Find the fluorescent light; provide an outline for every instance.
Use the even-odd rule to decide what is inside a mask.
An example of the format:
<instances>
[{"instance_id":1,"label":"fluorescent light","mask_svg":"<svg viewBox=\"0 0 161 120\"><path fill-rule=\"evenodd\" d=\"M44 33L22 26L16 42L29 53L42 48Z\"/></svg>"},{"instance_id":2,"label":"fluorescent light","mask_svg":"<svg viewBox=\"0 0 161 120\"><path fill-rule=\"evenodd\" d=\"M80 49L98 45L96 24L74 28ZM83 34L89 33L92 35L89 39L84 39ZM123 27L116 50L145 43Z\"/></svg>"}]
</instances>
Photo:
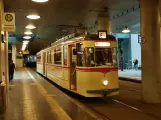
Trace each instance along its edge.
<instances>
[{"instance_id":1,"label":"fluorescent light","mask_svg":"<svg viewBox=\"0 0 161 120\"><path fill-rule=\"evenodd\" d=\"M31 39L31 36L25 36L22 38L27 39Z\"/></svg>"},{"instance_id":2,"label":"fluorescent light","mask_svg":"<svg viewBox=\"0 0 161 120\"><path fill-rule=\"evenodd\" d=\"M28 41L23 41L23 44L28 44L30 42Z\"/></svg>"},{"instance_id":3,"label":"fluorescent light","mask_svg":"<svg viewBox=\"0 0 161 120\"><path fill-rule=\"evenodd\" d=\"M36 27L32 25L29 25L24 28L31 29L35 29Z\"/></svg>"},{"instance_id":4,"label":"fluorescent light","mask_svg":"<svg viewBox=\"0 0 161 120\"><path fill-rule=\"evenodd\" d=\"M26 18L33 19L39 19L41 17L37 15L29 15L25 17L28 17Z\"/></svg>"},{"instance_id":5,"label":"fluorescent light","mask_svg":"<svg viewBox=\"0 0 161 120\"><path fill-rule=\"evenodd\" d=\"M25 40L24 39L23 43L29 43L29 41Z\"/></svg>"},{"instance_id":6,"label":"fluorescent light","mask_svg":"<svg viewBox=\"0 0 161 120\"><path fill-rule=\"evenodd\" d=\"M34 2L47 2L49 0L31 0Z\"/></svg>"},{"instance_id":7,"label":"fluorescent light","mask_svg":"<svg viewBox=\"0 0 161 120\"><path fill-rule=\"evenodd\" d=\"M26 32L24 32L24 34L29 35L34 34L32 32L28 31Z\"/></svg>"},{"instance_id":8,"label":"fluorescent light","mask_svg":"<svg viewBox=\"0 0 161 120\"><path fill-rule=\"evenodd\" d=\"M129 33L130 31L126 25L122 31L124 33Z\"/></svg>"},{"instance_id":9,"label":"fluorescent light","mask_svg":"<svg viewBox=\"0 0 161 120\"><path fill-rule=\"evenodd\" d=\"M26 48L27 44L23 44L22 46L22 50L23 52Z\"/></svg>"}]
</instances>

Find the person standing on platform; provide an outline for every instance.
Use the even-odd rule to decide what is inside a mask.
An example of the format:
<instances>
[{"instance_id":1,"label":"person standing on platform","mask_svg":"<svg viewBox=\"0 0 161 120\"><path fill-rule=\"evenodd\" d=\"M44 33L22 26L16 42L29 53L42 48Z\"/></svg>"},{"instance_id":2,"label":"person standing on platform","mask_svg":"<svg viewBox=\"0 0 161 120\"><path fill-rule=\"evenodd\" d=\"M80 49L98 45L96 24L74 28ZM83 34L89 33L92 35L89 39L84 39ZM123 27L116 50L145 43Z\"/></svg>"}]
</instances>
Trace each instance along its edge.
<instances>
[{"instance_id":1,"label":"person standing on platform","mask_svg":"<svg viewBox=\"0 0 161 120\"><path fill-rule=\"evenodd\" d=\"M138 60L136 59L135 58L133 62L134 64L134 69L137 70L138 68Z\"/></svg>"},{"instance_id":2,"label":"person standing on platform","mask_svg":"<svg viewBox=\"0 0 161 120\"><path fill-rule=\"evenodd\" d=\"M14 75L15 65L13 62L13 60L11 60L9 64L9 80L12 80Z\"/></svg>"}]
</instances>

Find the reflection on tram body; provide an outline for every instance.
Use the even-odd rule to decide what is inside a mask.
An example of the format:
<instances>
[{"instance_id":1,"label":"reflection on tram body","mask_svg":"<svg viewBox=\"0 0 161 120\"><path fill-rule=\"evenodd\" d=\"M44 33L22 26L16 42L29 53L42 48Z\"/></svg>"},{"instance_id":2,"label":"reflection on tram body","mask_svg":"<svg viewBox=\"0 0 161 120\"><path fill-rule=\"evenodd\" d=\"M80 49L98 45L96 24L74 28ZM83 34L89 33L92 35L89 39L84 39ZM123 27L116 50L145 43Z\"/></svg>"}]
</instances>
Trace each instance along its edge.
<instances>
[{"instance_id":1,"label":"reflection on tram body","mask_svg":"<svg viewBox=\"0 0 161 120\"><path fill-rule=\"evenodd\" d=\"M115 39L115 37L109 35L107 39L102 39L104 40L99 39L97 35L94 36L96 37L91 37L91 39L89 35L87 36L80 36L72 38L68 37L69 38L62 42L62 39L61 39L55 43L53 43L51 47L45 49L37 53L37 72L45 76L57 84L64 88L81 95L88 97L101 97L105 95L111 96L112 95L117 95L119 91L118 84L118 79L117 56L117 43ZM82 38L83 39L78 39L78 38ZM68 42L71 41L73 42Z\"/></svg>"}]
</instances>

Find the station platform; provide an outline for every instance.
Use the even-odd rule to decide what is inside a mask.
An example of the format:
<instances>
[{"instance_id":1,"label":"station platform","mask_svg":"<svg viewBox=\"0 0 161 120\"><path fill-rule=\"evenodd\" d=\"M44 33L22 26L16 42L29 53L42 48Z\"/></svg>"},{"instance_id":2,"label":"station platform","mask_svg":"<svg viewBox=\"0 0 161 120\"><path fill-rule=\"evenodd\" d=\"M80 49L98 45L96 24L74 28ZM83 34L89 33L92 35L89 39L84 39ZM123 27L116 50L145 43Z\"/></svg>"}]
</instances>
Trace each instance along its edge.
<instances>
[{"instance_id":1,"label":"station platform","mask_svg":"<svg viewBox=\"0 0 161 120\"><path fill-rule=\"evenodd\" d=\"M4 112L0 114L0 120L93 120L97 119L97 116L90 113L85 109L80 108L78 105L70 100L69 97L64 94L59 90L47 81L44 80L41 76L36 73L34 73L27 69L23 68L18 68L20 69L17 69L14 76L14 80L10 81L9 92L8 103L7 108Z\"/></svg>"},{"instance_id":2,"label":"station platform","mask_svg":"<svg viewBox=\"0 0 161 120\"><path fill-rule=\"evenodd\" d=\"M130 120L157 120L161 120L161 113L160 115L161 108L161 104L146 104L141 101L141 84L124 81L119 81L120 91L120 95L110 98L86 98L75 94L71 94L66 91L61 89L57 86L53 84L40 75L35 72L31 69L24 68L16 69L14 80L10 81L8 96L8 102L7 109L0 113L0 120Z\"/></svg>"},{"instance_id":3,"label":"station platform","mask_svg":"<svg viewBox=\"0 0 161 120\"><path fill-rule=\"evenodd\" d=\"M141 83L141 70L127 69L122 70L124 71L119 70L118 73L119 71L119 76L120 80L124 80L138 83Z\"/></svg>"}]
</instances>

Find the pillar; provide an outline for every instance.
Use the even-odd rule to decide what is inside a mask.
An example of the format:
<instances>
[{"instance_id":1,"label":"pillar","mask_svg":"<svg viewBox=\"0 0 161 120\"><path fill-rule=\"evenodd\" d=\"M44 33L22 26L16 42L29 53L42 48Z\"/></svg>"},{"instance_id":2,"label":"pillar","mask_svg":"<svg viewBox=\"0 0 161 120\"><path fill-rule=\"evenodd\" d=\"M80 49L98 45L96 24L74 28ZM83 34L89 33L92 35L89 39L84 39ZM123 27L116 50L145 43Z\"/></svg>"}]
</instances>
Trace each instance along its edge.
<instances>
[{"instance_id":1,"label":"pillar","mask_svg":"<svg viewBox=\"0 0 161 120\"><path fill-rule=\"evenodd\" d=\"M8 32L5 31L4 35L5 37L6 42L5 47L5 57L6 55L5 60L5 74L6 72L5 81L7 90L6 88L7 91L9 87L9 80L8 73L9 69L8 71L8 63L9 65L8 61L9 63L8 58Z\"/></svg>"},{"instance_id":2,"label":"pillar","mask_svg":"<svg viewBox=\"0 0 161 120\"><path fill-rule=\"evenodd\" d=\"M141 37L143 37L147 40L146 41L145 43L141 45L141 49L142 65L142 98L144 102L149 103L160 103L161 101L161 86L160 88L161 80L161 50L160 31L160 15L159 4L159 0L142 0L140 1L141 5L140 11L141 15L141 20L140 18L141 24Z\"/></svg>"},{"instance_id":3,"label":"pillar","mask_svg":"<svg viewBox=\"0 0 161 120\"><path fill-rule=\"evenodd\" d=\"M7 99L6 84L5 85L6 77L7 74L6 71L6 65L5 67L6 59L5 51L6 47L5 49L6 43L4 42L2 42L2 37L1 35L4 34L3 25L3 19L4 7L3 0L0 0L0 36L1 36L0 39L0 81L4 81L0 84L0 111L4 110L6 108L7 104Z\"/></svg>"},{"instance_id":4,"label":"pillar","mask_svg":"<svg viewBox=\"0 0 161 120\"><path fill-rule=\"evenodd\" d=\"M16 45L13 44L12 47L12 57L13 63L15 63L16 66L16 53L17 55Z\"/></svg>"},{"instance_id":5,"label":"pillar","mask_svg":"<svg viewBox=\"0 0 161 120\"><path fill-rule=\"evenodd\" d=\"M100 15L98 18L98 30L107 30L107 34L111 35L109 34L111 34L110 24L110 20L109 16L105 15Z\"/></svg>"}]
</instances>

